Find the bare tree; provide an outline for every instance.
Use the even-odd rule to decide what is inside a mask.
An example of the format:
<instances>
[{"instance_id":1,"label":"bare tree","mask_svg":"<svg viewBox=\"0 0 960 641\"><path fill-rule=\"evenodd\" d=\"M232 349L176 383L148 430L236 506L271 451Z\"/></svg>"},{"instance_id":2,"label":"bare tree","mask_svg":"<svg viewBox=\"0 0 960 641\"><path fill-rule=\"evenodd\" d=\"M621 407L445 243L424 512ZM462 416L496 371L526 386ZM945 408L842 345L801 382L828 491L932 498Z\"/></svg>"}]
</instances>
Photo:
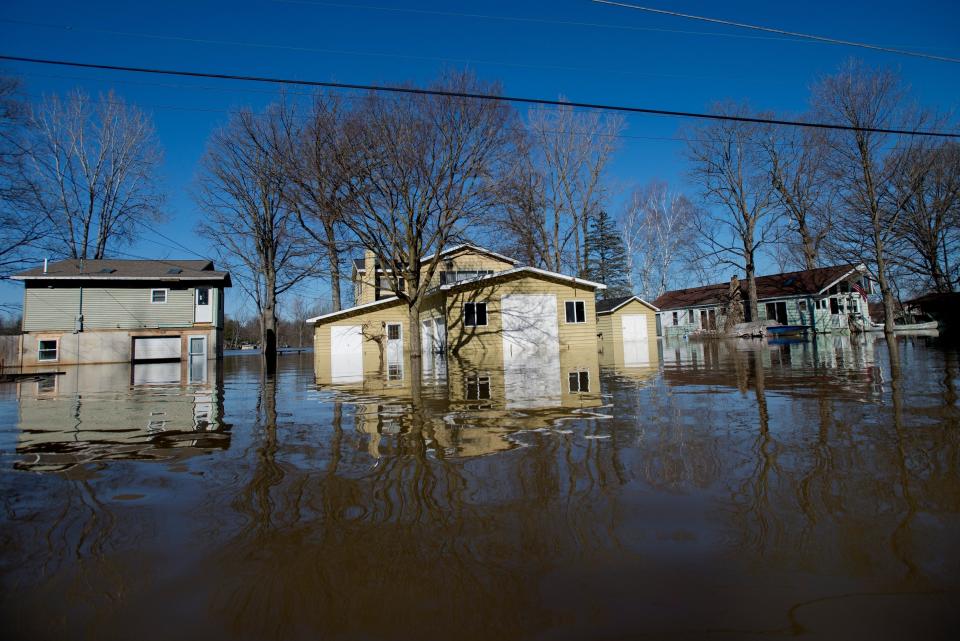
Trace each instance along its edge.
<instances>
[{"instance_id":1,"label":"bare tree","mask_svg":"<svg viewBox=\"0 0 960 641\"><path fill-rule=\"evenodd\" d=\"M895 249L897 261L912 274L921 278L923 286L937 292L953 292L960 282L960 179L960 145L951 141L934 146L928 145L896 151L894 155L907 155L902 159L893 159L893 163L903 169L894 176L895 199L904 204L904 212L900 219L898 233L900 241Z\"/></svg>"},{"instance_id":2,"label":"bare tree","mask_svg":"<svg viewBox=\"0 0 960 641\"><path fill-rule=\"evenodd\" d=\"M45 225L50 251L72 258L104 259L112 248L133 239L139 223L159 220L162 197L156 186L156 176L162 157L150 117L111 92L94 100L80 91L74 91L63 100L56 96L46 99L32 114L30 135L25 147L21 178L24 192L19 201L23 213Z\"/></svg>"},{"instance_id":3,"label":"bare tree","mask_svg":"<svg viewBox=\"0 0 960 641\"><path fill-rule=\"evenodd\" d=\"M591 214L598 211L606 194L602 180L606 167L617 147L618 137L625 125L622 118L596 111L578 112L573 107L559 106L549 109L537 107L530 110L528 117L528 127L533 143L532 149L535 166L539 166L547 215L530 222L543 225L536 235L545 239L547 249L543 257L546 268L558 271L568 264L578 275L586 272L586 256L584 246ZM568 254L573 251L572 261Z\"/></svg>"},{"instance_id":4,"label":"bare tree","mask_svg":"<svg viewBox=\"0 0 960 641\"><path fill-rule=\"evenodd\" d=\"M341 254L352 246L347 241L343 220L349 213L353 199L350 187L356 172L349 167L337 167L351 157L348 147L351 143L348 133L352 127L348 123L353 116L340 100L317 94L305 125L283 155L290 181L289 202L303 228L324 252L328 269L333 311L342 309L341 290Z\"/></svg>"},{"instance_id":5,"label":"bare tree","mask_svg":"<svg viewBox=\"0 0 960 641\"><path fill-rule=\"evenodd\" d=\"M716 264L725 264L743 270L746 277L749 320L758 319L758 299L756 285L756 262L761 248L777 239L776 216L776 198L760 143L769 134L763 125L733 121L714 121L693 129L688 135L688 157L691 163L690 175L700 185L705 201L716 208L703 210L697 221L702 257ZM711 113L738 116L751 114L745 105L717 104Z\"/></svg>"},{"instance_id":6,"label":"bare tree","mask_svg":"<svg viewBox=\"0 0 960 641\"><path fill-rule=\"evenodd\" d=\"M851 126L852 130L834 131L825 137L828 148L826 159L837 193L837 204L828 248L837 259L862 262L868 266L881 291L885 313L884 332L893 332L895 291L890 279L892 251L905 201L893 188L894 178L904 170L904 163L910 154L888 154L893 146L909 147L917 142L911 138L876 133L867 129L920 126L921 118L907 107L904 93L896 75L890 71L872 69L856 61L849 61L835 74L822 79L813 87L812 100L814 114L820 119Z\"/></svg>"},{"instance_id":7,"label":"bare tree","mask_svg":"<svg viewBox=\"0 0 960 641\"><path fill-rule=\"evenodd\" d=\"M538 267L552 267L554 257L548 235L546 217L546 200L544 192L545 177L539 168L535 166L530 150L530 137L522 133L516 136L517 162L511 171L507 172L502 189L502 209L499 215L491 218L489 229L492 242L503 252L518 259L522 264Z\"/></svg>"},{"instance_id":8,"label":"bare tree","mask_svg":"<svg viewBox=\"0 0 960 641\"><path fill-rule=\"evenodd\" d=\"M696 240L696 208L688 198L661 181L653 181L634 190L626 204L621 219L621 232L631 263L631 286L645 296L654 299L678 284L678 273L688 272L697 259L690 250Z\"/></svg>"},{"instance_id":9,"label":"bare tree","mask_svg":"<svg viewBox=\"0 0 960 641\"><path fill-rule=\"evenodd\" d=\"M410 324L409 341L413 385L419 385L420 355L419 312L441 258L439 250L462 237L467 229L498 206L504 168L512 164L514 112L502 102L445 96L409 95L388 98L370 94L348 135L355 142L352 156L339 158L340 170L355 174L350 186L354 209L344 222L364 246L374 253L395 295L408 305ZM469 75L449 75L433 86L449 91L495 94L499 87L480 84Z\"/></svg>"},{"instance_id":10,"label":"bare tree","mask_svg":"<svg viewBox=\"0 0 960 641\"><path fill-rule=\"evenodd\" d=\"M43 225L37 225L33 217L24 215L20 207L24 194L22 163L24 159L23 151L29 131L29 114L27 106L20 96L21 84L19 79L11 76L0 76L0 271L12 270L20 266L22 262L35 248L35 244L43 238L46 230Z\"/></svg>"},{"instance_id":11,"label":"bare tree","mask_svg":"<svg viewBox=\"0 0 960 641\"><path fill-rule=\"evenodd\" d=\"M825 160L826 145L821 130L792 127L780 127L770 131L769 135L760 140L766 154L772 184L775 190L777 208L787 222L787 234L782 245L777 246L778 258L784 261L780 269L785 272L792 254L803 268L809 270L817 267L822 245L830 230L831 183L828 179Z\"/></svg>"},{"instance_id":12,"label":"bare tree","mask_svg":"<svg viewBox=\"0 0 960 641\"><path fill-rule=\"evenodd\" d=\"M232 116L228 124L213 134L201 163L196 199L206 216L199 226L199 232L212 241L223 261L230 267L239 284L254 301L259 318L262 346L268 369L275 364L277 344L278 298L305 278L314 275L318 260L307 241L285 194L290 185L280 155L291 136L293 115L287 106L282 103L270 105L261 115L245 109Z\"/></svg>"}]
</instances>

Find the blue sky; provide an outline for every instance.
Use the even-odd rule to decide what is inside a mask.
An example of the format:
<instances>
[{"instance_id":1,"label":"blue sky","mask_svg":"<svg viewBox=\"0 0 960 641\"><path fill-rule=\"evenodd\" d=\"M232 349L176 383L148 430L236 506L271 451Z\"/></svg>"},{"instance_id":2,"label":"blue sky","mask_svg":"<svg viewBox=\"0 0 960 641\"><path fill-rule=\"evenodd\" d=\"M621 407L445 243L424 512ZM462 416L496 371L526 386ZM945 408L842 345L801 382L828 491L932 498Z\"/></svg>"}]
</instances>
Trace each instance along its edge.
<instances>
[{"instance_id":1,"label":"blue sky","mask_svg":"<svg viewBox=\"0 0 960 641\"><path fill-rule=\"evenodd\" d=\"M899 69L915 98L926 106L949 112L960 107L960 65L809 42L596 4L587 0L462 2L362 0L335 2L288 0L124 2L34 2L7 0L0 9L0 50L7 54L104 63L364 83L428 82L444 69L468 67L485 80L501 80L506 94L697 111L718 100L748 100L754 108L797 113L805 109L809 85L851 56ZM263 106L277 95L268 85L138 75L8 63L2 69L22 76L31 98L79 86L92 93L112 89L153 116L165 157L162 179L168 197L162 233L204 256L211 252L193 231L199 213L188 192L209 134L238 106ZM795 3L644 0L646 5L845 39L960 57L960 10L955 2L817 2ZM657 177L687 190L678 132L679 121L667 117L631 116L610 174L615 188L623 192ZM160 237L142 239L126 251L151 258L192 257ZM6 282L0 285L0 302L19 299L19 286ZM315 284L303 291L308 296L320 295L323 285ZM241 296L235 289L230 311Z\"/></svg>"}]
</instances>

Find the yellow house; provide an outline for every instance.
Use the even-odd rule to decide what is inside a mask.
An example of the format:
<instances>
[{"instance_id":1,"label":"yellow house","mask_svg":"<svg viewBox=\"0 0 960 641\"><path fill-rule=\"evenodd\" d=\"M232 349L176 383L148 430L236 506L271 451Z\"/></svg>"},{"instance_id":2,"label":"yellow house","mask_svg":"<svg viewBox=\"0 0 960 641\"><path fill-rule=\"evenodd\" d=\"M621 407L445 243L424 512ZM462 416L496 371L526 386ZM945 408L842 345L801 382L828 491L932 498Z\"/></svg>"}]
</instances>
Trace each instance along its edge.
<instances>
[{"instance_id":1,"label":"yellow house","mask_svg":"<svg viewBox=\"0 0 960 641\"><path fill-rule=\"evenodd\" d=\"M563 352L597 350L596 292L605 288L603 284L531 267L518 267L513 259L473 245L460 245L441 252L440 267L433 276L432 288L425 300L416 327L411 328L406 303L390 293L390 272L378 268L370 252L353 266L355 307L309 319L315 326L315 368L318 382L373 387L405 381L405 357L408 353L410 331L420 331L425 375L429 373L435 353L484 355L501 364L511 377L542 366L553 367Z\"/></svg>"},{"instance_id":2,"label":"yellow house","mask_svg":"<svg viewBox=\"0 0 960 641\"><path fill-rule=\"evenodd\" d=\"M600 336L601 364L606 367L627 368L645 368L657 365L656 315L659 309L648 302L636 296L627 296L599 301L597 305L597 330Z\"/></svg>"}]
</instances>

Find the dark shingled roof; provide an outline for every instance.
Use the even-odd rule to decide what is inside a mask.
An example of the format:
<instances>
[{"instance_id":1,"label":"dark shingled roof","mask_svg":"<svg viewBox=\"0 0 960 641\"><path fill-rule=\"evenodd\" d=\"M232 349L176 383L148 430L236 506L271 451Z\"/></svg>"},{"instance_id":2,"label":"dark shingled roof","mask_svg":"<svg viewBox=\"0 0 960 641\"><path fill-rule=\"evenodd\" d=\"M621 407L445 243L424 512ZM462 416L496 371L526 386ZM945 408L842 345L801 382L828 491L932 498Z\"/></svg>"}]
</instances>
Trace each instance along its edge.
<instances>
[{"instance_id":1,"label":"dark shingled roof","mask_svg":"<svg viewBox=\"0 0 960 641\"><path fill-rule=\"evenodd\" d=\"M149 280L172 281L219 281L226 287L232 286L229 272L215 271L213 262L205 260L126 260L114 259L92 260L81 260L69 259L49 263L45 273L42 265L11 276L14 280Z\"/></svg>"},{"instance_id":2,"label":"dark shingled roof","mask_svg":"<svg viewBox=\"0 0 960 641\"><path fill-rule=\"evenodd\" d=\"M615 308L633 298L633 295L603 299L596 302L596 306L595 308L597 313L606 312Z\"/></svg>"},{"instance_id":3,"label":"dark shingled roof","mask_svg":"<svg viewBox=\"0 0 960 641\"><path fill-rule=\"evenodd\" d=\"M850 272L856 269L855 265L849 264L757 277L756 282L758 299L763 299L811 295L817 294ZM722 304L729 290L729 282L667 292L652 303L662 310L677 309L694 306ZM741 290L745 289L745 280L740 280Z\"/></svg>"}]
</instances>

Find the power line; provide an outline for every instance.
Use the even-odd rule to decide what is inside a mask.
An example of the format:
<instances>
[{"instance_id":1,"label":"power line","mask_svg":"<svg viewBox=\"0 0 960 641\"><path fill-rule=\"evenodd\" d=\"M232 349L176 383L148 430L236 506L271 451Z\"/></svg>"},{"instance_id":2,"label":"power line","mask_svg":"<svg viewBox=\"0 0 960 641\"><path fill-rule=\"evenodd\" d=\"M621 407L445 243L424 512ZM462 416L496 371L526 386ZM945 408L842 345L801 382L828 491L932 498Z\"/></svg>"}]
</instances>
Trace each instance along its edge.
<instances>
[{"instance_id":1,"label":"power line","mask_svg":"<svg viewBox=\"0 0 960 641\"><path fill-rule=\"evenodd\" d=\"M335 49L243 41L214 39L162 34L158 34L78 27L66 25L0 18L0 23L6 23L73 32L81 32L142 39L265 49L273 49L305 53L317 53L329 55L367 57L406 60L417 60L467 65L486 65L516 68L541 69L560 71L597 73L596 69L584 67L538 64L497 60L466 58L453 58L383 52ZM633 75L660 78L685 79L708 79L708 76L694 76L683 74L662 74L633 70L604 68L603 72L616 75Z\"/></svg>"},{"instance_id":2,"label":"power line","mask_svg":"<svg viewBox=\"0 0 960 641\"><path fill-rule=\"evenodd\" d=\"M474 19L540 24L608 29L613 30L666 33L740 39L786 42L809 43L807 39L776 36L760 36L710 31L695 31L665 28L571 20L563 20L535 17L472 13L377 5L365 5L309 0L271 0L275 3L326 7L356 10L365 10Z\"/></svg>"},{"instance_id":3,"label":"power line","mask_svg":"<svg viewBox=\"0 0 960 641\"><path fill-rule=\"evenodd\" d=\"M758 117L728 115L581 102L420 88L408 86L363 84L258 76L113 65L7 55L0 54L0 60L47 65L139 73L289 85L311 86L347 90L356 90L397 94L437 96L499 102L544 105L615 112L759 124L804 127L830 130L857 131L882 134L913 135L946 138L960 138L960 133L886 128L859 128L848 125L818 122L810 122Z\"/></svg>"},{"instance_id":4,"label":"power line","mask_svg":"<svg viewBox=\"0 0 960 641\"><path fill-rule=\"evenodd\" d=\"M681 18L759 31L808 40L838 45L855 47L952 63L960 63L960 59L872 44L833 38L744 23L721 19L682 13L669 10L648 7L610 0L591 0L595 3Z\"/></svg>"}]
</instances>

